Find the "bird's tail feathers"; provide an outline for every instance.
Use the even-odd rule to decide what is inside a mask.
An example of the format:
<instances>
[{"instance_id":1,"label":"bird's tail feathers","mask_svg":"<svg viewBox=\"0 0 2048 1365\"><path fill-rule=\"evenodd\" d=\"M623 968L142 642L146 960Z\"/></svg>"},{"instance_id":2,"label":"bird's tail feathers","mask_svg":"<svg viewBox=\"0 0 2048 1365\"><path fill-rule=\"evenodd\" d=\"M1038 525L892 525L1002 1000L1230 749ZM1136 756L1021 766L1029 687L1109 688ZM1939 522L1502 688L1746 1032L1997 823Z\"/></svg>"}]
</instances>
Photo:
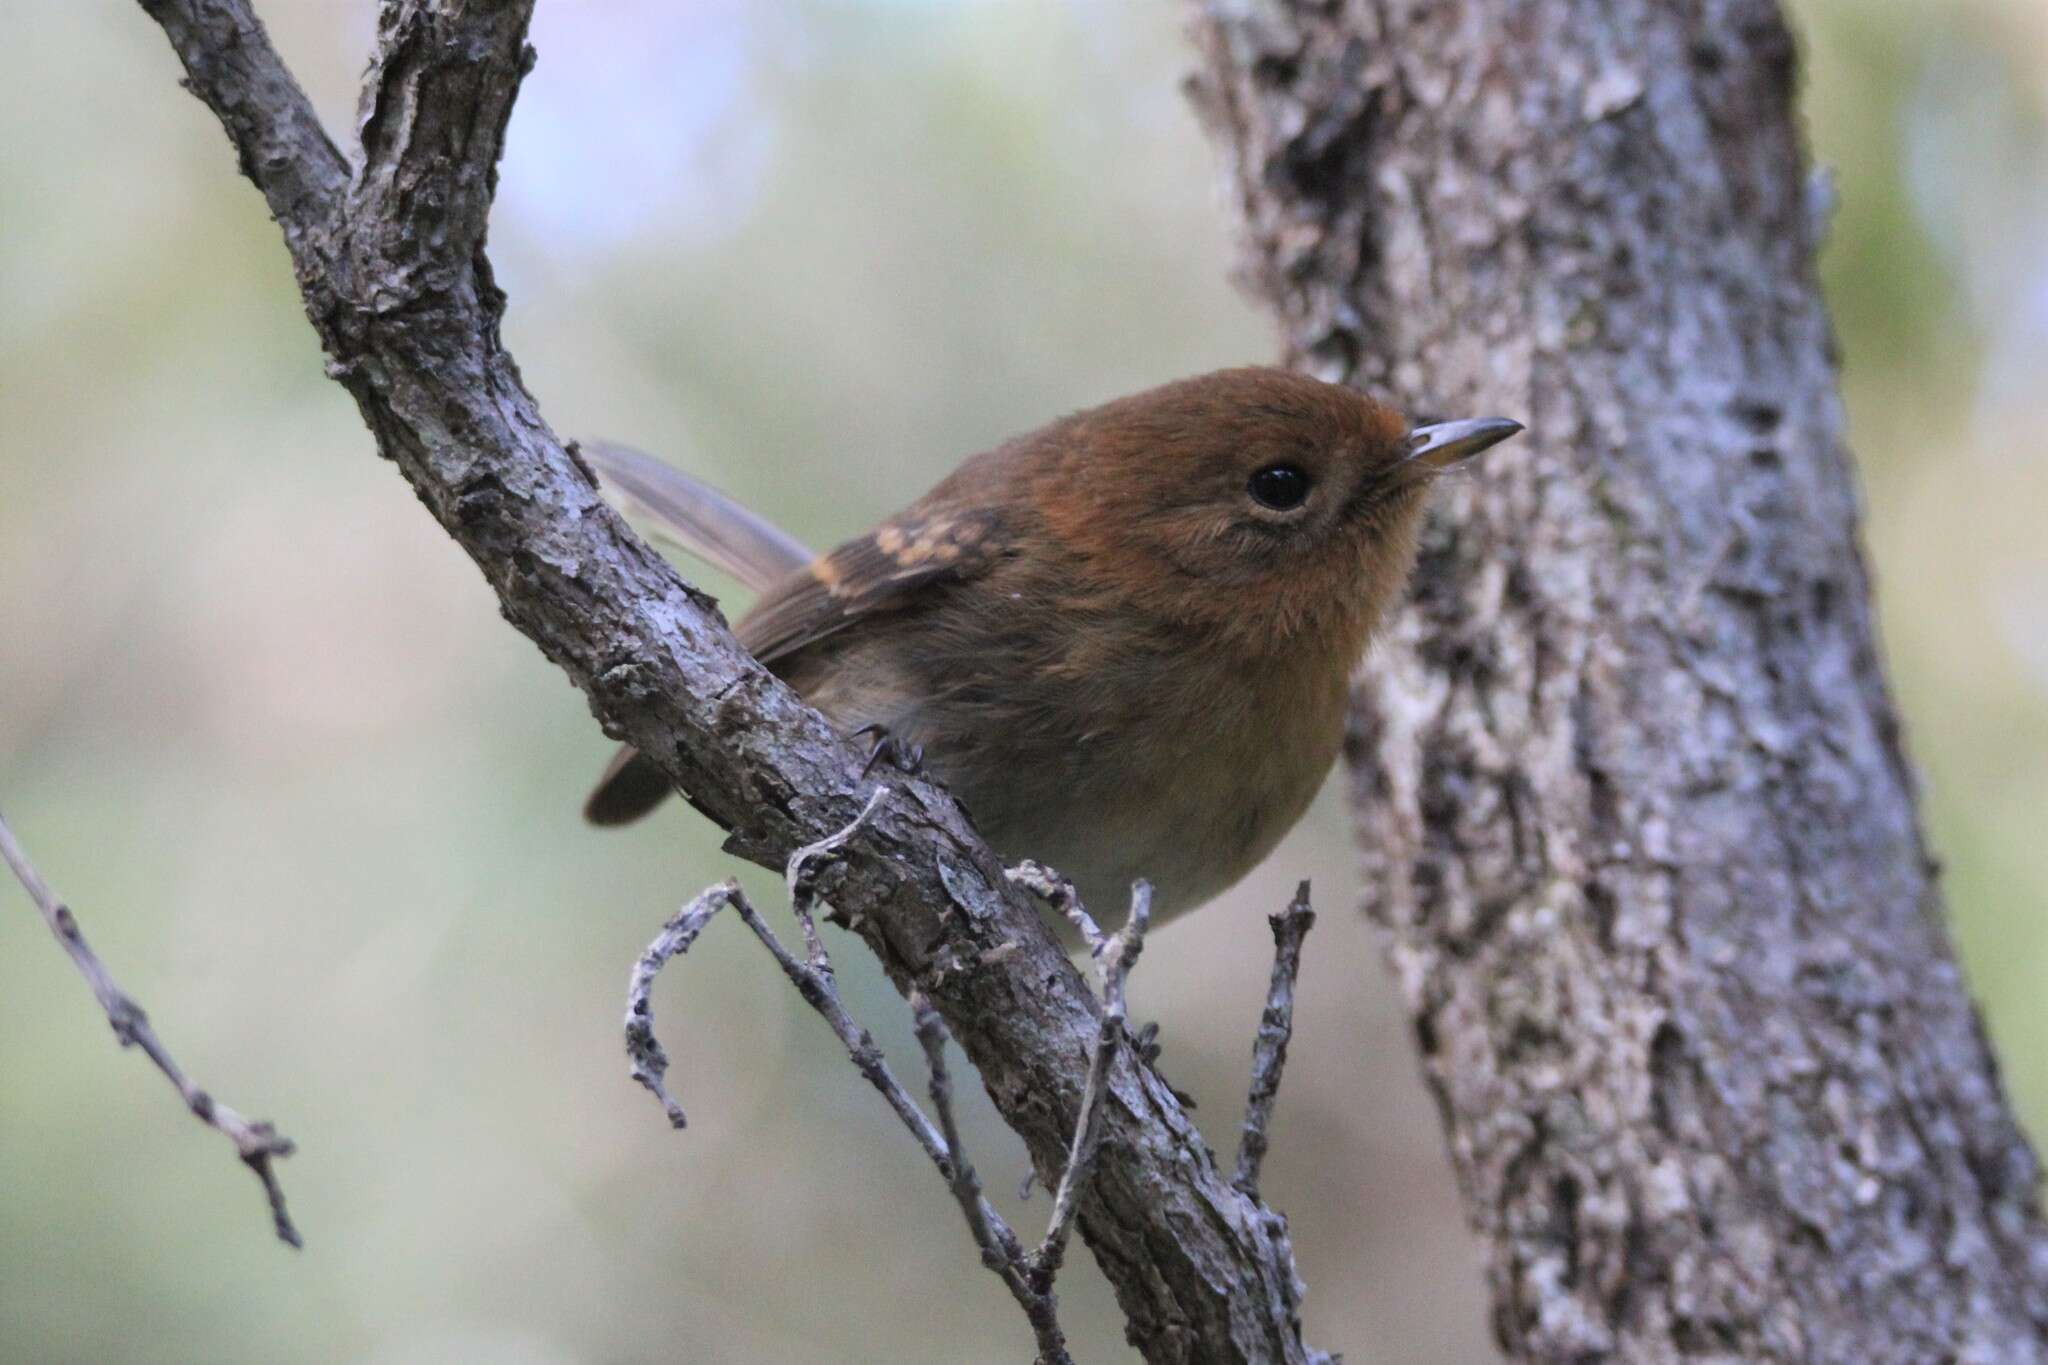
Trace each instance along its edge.
<instances>
[{"instance_id":1,"label":"bird's tail feathers","mask_svg":"<svg viewBox=\"0 0 2048 1365\"><path fill-rule=\"evenodd\" d=\"M578 450L599 475L602 486L623 504L627 515L648 531L734 577L756 593L807 567L815 557L811 550L778 527L707 484L637 449L607 441L579 442Z\"/></svg>"}]
</instances>

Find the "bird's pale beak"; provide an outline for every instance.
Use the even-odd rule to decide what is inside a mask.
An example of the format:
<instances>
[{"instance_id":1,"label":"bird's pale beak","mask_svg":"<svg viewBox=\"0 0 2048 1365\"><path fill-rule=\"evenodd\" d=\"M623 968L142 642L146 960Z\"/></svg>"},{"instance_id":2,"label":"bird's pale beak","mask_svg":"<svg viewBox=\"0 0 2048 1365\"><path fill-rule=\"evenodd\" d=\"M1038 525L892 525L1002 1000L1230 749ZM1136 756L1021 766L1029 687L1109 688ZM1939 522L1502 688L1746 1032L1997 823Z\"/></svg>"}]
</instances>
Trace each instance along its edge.
<instances>
[{"instance_id":1,"label":"bird's pale beak","mask_svg":"<svg viewBox=\"0 0 2048 1365\"><path fill-rule=\"evenodd\" d=\"M1408 438L1408 458L1403 464L1419 471L1438 472L1463 462L1523 430L1523 425L1510 419L1491 417L1437 422L1413 428Z\"/></svg>"}]
</instances>

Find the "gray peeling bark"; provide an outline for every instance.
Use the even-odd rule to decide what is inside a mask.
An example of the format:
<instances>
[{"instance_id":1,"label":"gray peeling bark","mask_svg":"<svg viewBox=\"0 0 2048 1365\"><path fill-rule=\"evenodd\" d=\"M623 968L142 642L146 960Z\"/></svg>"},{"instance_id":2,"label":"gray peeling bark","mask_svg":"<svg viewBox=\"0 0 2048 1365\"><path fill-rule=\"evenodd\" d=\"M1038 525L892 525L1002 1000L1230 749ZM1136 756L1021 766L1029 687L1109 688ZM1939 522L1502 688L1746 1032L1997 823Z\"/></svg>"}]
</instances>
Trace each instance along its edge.
<instances>
[{"instance_id":1,"label":"gray peeling bark","mask_svg":"<svg viewBox=\"0 0 2048 1365\"><path fill-rule=\"evenodd\" d=\"M1229 155L1249 237L1250 275L1281 317L1293 358L1425 412L1504 412L1527 420L1531 434L1450 496L1425 551L1412 606L1356 695L1349 758L1370 915L1385 928L1472 1222L1488 1242L1498 1336L1521 1360L2023 1362L2048 1358L2048 1246L2036 1200L2037 1164L2011 1117L1953 956L1874 637L1827 320L1813 274L1818 224L1794 112L1795 44L1771 0L1356 0L1343 4L1211 0L1193 8L1205 65L1195 93Z\"/></svg>"},{"instance_id":2,"label":"gray peeling bark","mask_svg":"<svg viewBox=\"0 0 2048 1365\"><path fill-rule=\"evenodd\" d=\"M244 0L142 0L169 37L193 91L215 113L279 225L332 374L350 391L383 453L493 586L506 616L581 688L607 731L650 755L733 835L734 850L776 868L794 850L848 826L875 785L861 778L861 754L737 646L710 602L685 583L597 497L595 478L545 423L498 336L503 303L483 250L498 155L520 79L533 56L525 41L532 0L385 0L359 113L360 157L352 161L330 141ZM947 795L926 783L907 779L847 841L820 888L905 990L918 989L939 1011L1051 1189L1066 1159L1098 1030L1099 1008L1080 976ZM1110 1064L1097 1169L1081 1202L1080 1229L1117 1292L1133 1341L1152 1362L1310 1361L1298 1327L1299 1285L1283 1220L1230 1181L1157 1071L1126 1046Z\"/></svg>"}]
</instances>

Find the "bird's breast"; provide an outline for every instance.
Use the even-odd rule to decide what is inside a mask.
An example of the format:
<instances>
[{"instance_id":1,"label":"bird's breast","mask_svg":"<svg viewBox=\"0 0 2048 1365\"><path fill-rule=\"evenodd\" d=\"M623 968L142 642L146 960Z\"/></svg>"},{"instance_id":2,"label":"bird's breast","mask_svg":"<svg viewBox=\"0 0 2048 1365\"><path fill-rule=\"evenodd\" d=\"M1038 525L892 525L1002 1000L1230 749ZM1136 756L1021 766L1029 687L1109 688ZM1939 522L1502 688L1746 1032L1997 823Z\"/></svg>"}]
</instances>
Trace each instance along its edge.
<instances>
[{"instance_id":1,"label":"bird's breast","mask_svg":"<svg viewBox=\"0 0 2048 1365\"><path fill-rule=\"evenodd\" d=\"M878 723L904 741L922 746L927 766L962 800L979 828L1005 860L1038 859L1073 879L1098 915L1120 919L1131 881L1142 876L1155 887L1155 914L1166 917L1212 899L1254 867L1298 820L1319 790L1342 743L1345 671L1319 661L1286 657L1249 660L1164 628L1133 637L1022 610L1005 630L937 639L929 632L892 639L883 633L845 642L829 666L791 680L843 729Z\"/></svg>"}]
</instances>

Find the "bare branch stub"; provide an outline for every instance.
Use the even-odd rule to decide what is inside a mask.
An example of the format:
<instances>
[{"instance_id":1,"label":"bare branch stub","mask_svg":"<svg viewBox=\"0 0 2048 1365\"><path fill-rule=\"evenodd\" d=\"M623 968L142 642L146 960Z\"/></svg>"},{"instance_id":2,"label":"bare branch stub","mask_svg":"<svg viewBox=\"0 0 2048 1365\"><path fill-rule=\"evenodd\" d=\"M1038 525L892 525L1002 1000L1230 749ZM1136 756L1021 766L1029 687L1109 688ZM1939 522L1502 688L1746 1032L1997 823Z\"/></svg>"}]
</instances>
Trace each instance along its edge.
<instances>
[{"instance_id":1,"label":"bare branch stub","mask_svg":"<svg viewBox=\"0 0 2048 1365\"><path fill-rule=\"evenodd\" d=\"M1067 917L1090 943L1103 988L1100 1023L1079 1115L1056 1192L1046 1234L1037 1248L1026 1254L1012 1231L982 1200L979 1181L965 1155L952 1107L951 1082L944 1055L946 1037L943 1022L920 996L913 997L917 1035L927 1054L932 1098L951 1160L949 1182L965 1213L986 1265L1004 1279L1039 1335L1041 1365L1067 1360L1055 1313L1054 1282L1062 1266L1080 1196L1088 1186L1100 1147L1102 1098L1111 1061L1126 1034L1126 982L1140 954L1150 919L1151 887L1143 880L1134 884L1127 919L1115 935L1102 936L1071 883L1038 863L1026 863L1010 872L1011 880L1041 894Z\"/></svg>"},{"instance_id":2,"label":"bare branch stub","mask_svg":"<svg viewBox=\"0 0 2048 1365\"><path fill-rule=\"evenodd\" d=\"M1308 881L1303 880L1287 909L1269 918L1275 942L1275 958L1267 998L1254 1047L1250 1086L1232 1184L1248 1196L1257 1197L1261 1164L1268 1148L1268 1130L1292 1033L1295 989L1305 937L1315 922Z\"/></svg>"},{"instance_id":3,"label":"bare branch stub","mask_svg":"<svg viewBox=\"0 0 2048 1365\"><path fill-rule=\"evenodd\" d=\"M1105 938L1098 925L1081 900L1072 882L1041 863L1027 860L1007 870L1007 880L1042 898L1070 923L1092 956L1099 956L1105 945Z\"/></svg>"},{"instance_id":4,"label":"bare branch stub","mask_svg":"<svg viewBox=\"0 0 2048 1365\"><path fill-rule=\"evenodd\" d=\"M273 1167L273 1160L291 1155L296 1145L267 1121L251 1120L218 1101L186 1076L157 1036L143 1008L119 986L101 960L87 944L73 912L59 900L26 855L4 818L0 818L0 859L5 861L44 917L47 926L67 952L93 992L122 1047L139 1046L176 1089L193 1115L230 1138L240 1158L262 1183L278 1239L297 1249L304 1244L288 1213L284 1194Z\"/></svg>"}]
</instances>

